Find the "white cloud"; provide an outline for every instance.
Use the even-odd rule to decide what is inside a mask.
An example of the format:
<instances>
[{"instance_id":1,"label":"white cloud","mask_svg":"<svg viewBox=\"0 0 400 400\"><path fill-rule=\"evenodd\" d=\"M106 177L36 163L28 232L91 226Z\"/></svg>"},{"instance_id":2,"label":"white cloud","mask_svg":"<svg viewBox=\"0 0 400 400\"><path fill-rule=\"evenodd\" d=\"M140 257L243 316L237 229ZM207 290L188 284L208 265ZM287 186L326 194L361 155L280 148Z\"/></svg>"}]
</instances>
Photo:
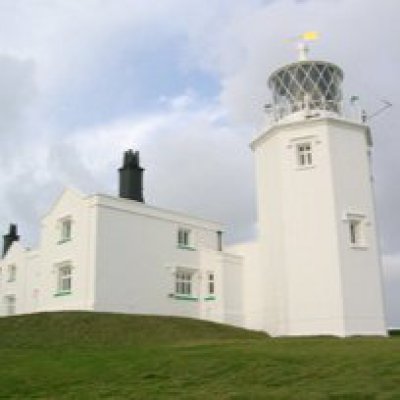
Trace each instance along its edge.
<instances>
[{"instance_id":1,"label":"white cloud","mask_svg":"<svg viewBox=\"0 0 400 400\"><path fill-rule=\"evenodd\" d=\"M109 125L76 132L68 138L68 146L72 146L77 153L77 158L83 161L85 170L90 170L94 176L90 181L103 190L117 192L117 179L116 168L120 166L122 151L131 147L141 150L142 165L146 168L145 177L145 200L163 207L182 210L223 222L241 232L227 234L229 240L242 238L251 231L254 220L254 210L251 206L244 210L242 205L254 203L254 187L251 154L247 145L248 137L224 122L224 112L214 102L203 108L189 108L193 101L190 94L186 93L181 96L169 100L170 107L156 115L151 115L138 119L120 120ZM84 174L81 179L76 179L85 190L89 188L88 181L83 180ZM99 182L100 178L104 178L104 182Z\"/></svg>"},{"instance_id":2,"label":"white cloud","mask_svg":"<svg viewBox=\"0 0 400 400\"><path fill-rule=\"evenodd\" d=\"M333 60L345 70L347 94L358 94L371 112L379 106L379 98L385 98L400 105L400 82L397 77L400 64L400 26L397 22L400 6L398 0L373 1L357 0L262 1L236 0L218 0L204 6L204 1L164 0L123 0L106 2L102 0L45 0L31 2L17 1L0 3L0 132L1 179L0 216L3 226L9 220L22 221L23 236L32 236L37 219L64 184L70 184L86 191L116 191L116 169L119 165L122 150L134 146L140 150L146 171L146 199L158 205L186 211L227 222L235 239L244 238L253 232L255 209L252 155L246 144L264 121L262 106L269 98L266 82L269 75L277 66L296 60L294 46L283 40L310 29L320 30L322 37L313 47L311 56ZM153 114L131 115L69 131L48 113L52 105L68 94L68 88L85 87L93 75L101 77L104 65L110 65L110 46L130 42L128 63L139 63L142 49L152 47L164 37L183 38L185 52L177 54L176 62L184 69L209 73L219 81L221 91L206 99L189 90L154 102L161 108ZM398 153L400 125L393 110L374 121L375 142L374 163L378 211L385 253L398 253L400 240L400 215L397 211L400 195L397 182L400 169ZM155 71L164 66L161 58L154 66ZM118 70L109 79L121 79ZM131 90L138 90L133 83Z\"/></svg>"}]
</instances>

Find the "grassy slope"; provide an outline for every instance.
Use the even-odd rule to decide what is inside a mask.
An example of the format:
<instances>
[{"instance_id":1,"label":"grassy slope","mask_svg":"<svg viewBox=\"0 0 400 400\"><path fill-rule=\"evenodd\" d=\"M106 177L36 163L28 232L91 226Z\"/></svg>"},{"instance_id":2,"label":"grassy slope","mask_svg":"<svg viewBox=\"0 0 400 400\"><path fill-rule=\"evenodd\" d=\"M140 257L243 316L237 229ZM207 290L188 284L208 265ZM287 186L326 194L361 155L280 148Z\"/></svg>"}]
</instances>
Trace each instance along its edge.
<instances>
[{"instance_id":1,"label":"grassy slope","mask_svg":"<svg viewBox=\"0 0 400 400\"><path fill-rule=\"evenodd\" d=\"M336 339L330 338L271 339L262 334L188 319L81 313L54 313L0 319L0 399L96 399L100 398L121 399L267 399L400 399L400 336L387 339L371 338Z\"/></svg>"}]
</instances>

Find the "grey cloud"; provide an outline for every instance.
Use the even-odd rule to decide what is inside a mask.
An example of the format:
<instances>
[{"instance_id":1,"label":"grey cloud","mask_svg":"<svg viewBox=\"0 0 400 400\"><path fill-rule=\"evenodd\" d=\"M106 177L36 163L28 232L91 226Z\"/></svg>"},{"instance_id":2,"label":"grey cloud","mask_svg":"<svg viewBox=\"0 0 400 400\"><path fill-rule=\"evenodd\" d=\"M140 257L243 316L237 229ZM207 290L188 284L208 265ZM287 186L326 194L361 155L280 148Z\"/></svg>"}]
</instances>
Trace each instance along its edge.
<instances>
[{"instance_id":1,"label":"grey cloud","mask_svg":"<svg viewBox=\"0 0 400 400\"><path fill-rule=\"evenodd\" d=\"M30 127L27 121L35 95L36 91L34 71L34 65L32 61L23 60L7 55L0 55L0 156L1 164L5 164L11 161L17 149L24 146L24 141L30 132L28 133Z\"/></svg>"},{"instance_id":2,"label":"grey cloud","mask_svg":"<svg viewBox=\"0 0 400 400\"><path fill-rule=\"evenodd\" d=\"M33 100L35 92L34 75L34 65L33 61L26 60L22 60L6 55L0 55L0 87L1 91L0 104L0 129L13 128L22 116L24 112Z\"/></svg>"},{"instance_id":3,"label":"grey cloud","mask_svg":"<svg viewBox=\"0 0 400 400\"><path fill-rule=\"evenodd\" d=\"M384 257L384 282L386 290L385 291L386 312L387 322L389 327L394 328L400 328L400 289L400 267L399 269L400 261L400 257L397 253L396 255L389 257Z\"/></svg>"},{"instance_id":4,"label":"grey cloud","mask_svg":"<svg viewBox=\"0 0 400 400\"><path fill-rule=\"evenodd\" d=\"M256 6L257 2L240 1L227 4L230 12L214 12L200 1L202 13L193 12L193 3L182 8L183 2L174 2L168 12L165 1L158 12L157 24L180 11L180 17L173 21L176 25L173 29L188 37L189 68L201 68L219 77L222 89L219 99L231 117L229 125L206 122L206 115L188 119L183 113L181 120L160 127L159 131L152 130L145 139L134 142L135 132L132 132L132 145L139 146L146 171L145 197L151 204L181 210L228 223L228 241L242 240L254 235L255 217L255 196L253 158L248 146L249 139L265 121L261 106L268 100L267 77L278 66L295 60L296 54L293 44L284 43L284 39L309 29L322 31L321 41L313 45L311 56L332 60L345 69L347 94L359 94L370 110L374 110L381 97L390 99L396 106L400 105L400 88L397 76L400 64L400 49L398 45L400 3L396 0L377 2L361 0L324 1L310 0L304 2L286 1L263 2L264 6ZM88 192L104 190L115 194L120 154L113 155L116 164L109 162L99 169L87 162L87 151L97 152L99 147L94 139L92 150L81 151L78 141L42 142L44 159L22 165L22 153L28 154L31 146L34 153L37 145L32 137L37 126L29 125L30 109L35 94L34 65L11 57L0 58L0 87L4 87L4 96L0 91L0 153L3 166L3 180L0 186L0 221L16 218L24 222L23 226L37 226L37 217L46 210L63 185L71 184ZM393 109L374 121L374 166L377 206L384 252L398 253L400 240L399 186L400 158L397 154L400 143L397 113ZM101 60L86 53L93 47L97 50L102 47L102 40L110 31L117 32L118 18L108 26L109 14L102 9L100 19L96 13L85 13L93 17L94 30L88 20L75 29L81 32L91 31L80 47L68 35L69 21L63 21L61 34L52 26L52 48L45 50L47 60L57 59L42 76L50 72L66 86L71 73L83 79L93 65L101 65ZM394 274L388 274L387 284L390 301L397 301L393 295L399 286ZM65 35L68 39L68 63L63 59L65 51L57 42ZM152 11L144 2L139 6L146 16L140 22L145 25ZM108 152L122 151L128 140L110 146ZM30 178L29 170L41 170L44 176ZM133 23L128 17L122 19L125 26ZM86 49L81 58L76 47ZM46 37L48 30L44 29L40 40ZM17 144L23 146L19 152L14 151ZM125 1L124 5L131 5L138 2ZM399 262L392 269L400 268ZM14 167L7 165L12 160ZM109 135L115 134L111 128Z\"/></svg>"},{"instance_id":5,"label":"grey cloud","mask_svg":"<svg viewBox=\"0 0 400 400\"><path fill-rule=\"evenodd\" d=\"M33 171L29 168L25 168L25 164L30 161L30 153L29 149L31 144L30 138L32 134L31 114L36 92L34 65L32 61L19 59L13 56L1 54L0 59L0 179L0 227L4 230L8 222L24 220L27 226L32 223L36 214L31 198L35 195L34 179L32 179Z\"/></svg>"},{"instance_id":6,"label":"grey cloud","mask_svg":"<svg viewBox=\"0 0 400 400\"><path fill-rule=\"evenodd\" d=\"M255 220L255 191L252 156L247 144L247 138L234 129L219 128L212 125L208 126L199 120L189 120L186 126L182 126L175 132L159 132L148 145L143 148L144 160L148 164L146 180L148 197L150 201L168 208L174 208L189 212L227 224L227 241L235 241L244 239L255 233L251 230Z\"/></svg>"},{"instance_id":7,"label":"grey cloud","mask_svg":"<svg viewBox=\"0 0 400 400\"><path fill-rule=\"evenodd\" d=\"M90 192L98 190L98 178L85 166L84 161L74 145L64 140L53 143L49 148L47 166L53 184L61 187L70 186Z\"/></svg>"}]
</instances>

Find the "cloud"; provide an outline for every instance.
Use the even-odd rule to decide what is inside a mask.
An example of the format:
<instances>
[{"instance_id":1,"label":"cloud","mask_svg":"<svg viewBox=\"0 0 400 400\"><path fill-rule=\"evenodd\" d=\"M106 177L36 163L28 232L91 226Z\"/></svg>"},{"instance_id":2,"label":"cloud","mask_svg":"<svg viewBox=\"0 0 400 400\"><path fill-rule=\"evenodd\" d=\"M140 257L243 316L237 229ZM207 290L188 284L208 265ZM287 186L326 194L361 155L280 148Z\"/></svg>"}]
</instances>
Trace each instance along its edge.
<instances>
[{"instance_id":1,"label":"cloud","mask_svg":"<svg viewBox=\"0 0 400 400\"><path fill-rule=\"evenodd\" d=\"M397 78L400 62L400 26L397 22L400 6L398 0L379 2L360 0L317 0L299 1L217 0L205 6L201 0L123 0L106 2L102 0L45 0L38 2L0 2L0 22L3 33L0 37L0 210L0 229L9 221L21 222L23 237L34 238L37 234L37 221L64 185L76 186L86 192L102 191L116 193L116 169L119 165L122 151L130 147L139 148L146 171L145 199L155 205L185 211L227 223L229 242L254 236L255 201L252 153L246 144L266 125L262 106L270 100L267 78L274 69L297 58L294 44L284 40L310 29L321 31L321 40L312 45L311 57L331 60L341 66L345 73L346 100L351 94L358 94L369 113L379 109L381 97L400 105L400 82ZM383 251L388 255L399 253L400 225L398 177L400 170L398 154L400 125L394 108L371 122L374 134L374 169L376 196ZM392 294L394 290L395 277L387 284Z\"/></svg>"},{"instance_id":2,"label":"cloud","mask_svg":"<svg viewBox=\"0 0 400 400\"><path fill-rule=\"evenodd\" d=\"M383 256L384 276L385 293L386 307L386 311L387 323L389 327L400 329L400 289L400 253L389 256Z\"/></svg>"},{"instance_id":3,"label":"cloud","mask_svg":"<svg viewBox=\"0 0 400 400\"><path fill-rule=\"evenodd\" d=\"M118 93L103 85L103 80L120 81L115 90L138 91L138 97L145 97L147 76L136 86L134 77L129 81L111 60L118 58L135 73L137 62L148 55L147 48L167 46L179 39L182 45L172 59L183 69L209 74L220 82L220 91L215 87L211 99L225 114L225 128L242 132L243 152L224 152L226 171L238 161L249 172L253 163L245 142L264 124L262 105L270 99L266 83L269 73L279 65L293 60L296 56L293 44L284 43L284 39L311 28L321 31L322 40L313 46L313 53L334 60L343 67L347 76L347 86L356 90L367 103L376 103L376 95L362 84L365 80L374 90L396 102L399 90L394 90L395 65L400 61L396 39L398 29L394 18L399 7L397 1L389 0L382 4L357 0L296 2L287 0L275 1L238 1L233 3L221 0L206 8L200 0L189 3L183 1L149 2L129 0L105 3L94 0L88 2L70 1L46 1L26 4L21 2L0 5L3 28L9 34L0 39L0 50L31 59L24 67L26 76L35 74L38 95L36 109L46 118L49 125L41 128L49 137L38 146L38 153L45 153L52 171L58 174L52 180L59 181L91 181L105 188L112 185L112 173L97 169L88 152L83 156L77 141L79 128L79 118L72 127L64 120L56 120L63 108L73 115L94 113L93 118L81 122L89 138L92 133L100 141L93 144L101 147L107 135L117 137L124 124L118 122L132 118L134 127L159 120L163 104L154 99L150 117L144 117L148 111L144 110L130 117L126 108L116 118L106 112L107 102L101 106L102 113L95 114L99 96L96 86L104 86L104 96L109 96L109 104L119 102ZM399 167L393 144L397 139L388 126L395 123L393 116L387 126L377 119L376 131L383 127L390 135L390 145L380 136L376 138L375 160L377 200L380 212L385 252L395 251L399 231L390 215L398 192L389 194ZM169 135L147 134L160 142L172 137L168 153L173 161L184 155L181 149L185 136L204 141L204 146L214 148L231 138L225 135L223 124L196 123L185 125L173 119L178 115L184 121L192 121L193 113L183 110L178 114L174 107L184 107L189 98L199 110L204 106L196 96L188 96L181 86L175 93L158 93L174 103L161 119L170 112L176 127ZM67 175L60 171L61 165L67 169L68 159L55 168L55 155L66 145L65 155L73 151L84 159L76 159L77 170ZM234 214L254 214L254 201L250 198L242 203ZM173 195L165 188L156 200L170 204ZM251 178L242 182L245 194L253 190ZM154 60L154 71L163 70L163 60ZM372 21L378 19L382 22L379 30L371 31ZM120 151L122 146L107 144L109 151ZM218 131L221 141L207 142ZM22 118L17 116L7 121L20 124ZM80 180L77 172L81 166L85 169ZM190 171L189 181L196 176L196 171ZM21 23L17 25L11 23L16 17ZM32 92L25 83L26 94ZM169 131L162 123L159 129Z\"/></svg>"},{"instance_id":4,"label":"cloud","mask_svg":"<svg viewBox=\"0 0 400 400\"><path fill-rule=\"evenodd\" d=\"M24 123L26 118L29 118L30 107L35 96L35 91L34 66L32 60L23 60L10 56L0 54L0 140L3 156L0 161L3 165L10 162L10 156L15 149L16 145L16 139L20 140L24 138L28 135L26 131L30 126Z\"/></svg>"},{"instance_id":5,"label":"cloud","mask_svg":"<svg viewBox=\"0 0 400 400\"><path fill-rule=\"evenodd\" d=\"M77 174L75 181L85 189L89 188L88 182L96 182L97 187L108 192L117 193L117 169L120 165L123 150L130 148L140 149L142 162L145 169L145 201L162 207L180 210L226 223L230 229L227 236L228 240L244 238L252 233L255 218L254 208L248 207L244 212L236 213L245 204L254 203L254 186L251 153L247 145L248 137L233 127L226 125L224 112L217 104L212 102L206 107L191 106L195 101L195 93L188 92L176 98L172 98L167 101L162 112L142 117L117 121L109 125L75 132L68 140L68 145L74 148L77 153L77 159L83 162L83 170L92 171L91 179L85 181L83 173L81 180ZM104 182L99 182L99 178L104 178Z\"/></svg>"},{"instance_id":6,"label":"cloud","mask_svg":"<svg viewBox=\"0 0 400 400\"><path fill-rule=\"evenodd\" d=\"M344 88L345 92L344 102L347 107L351 94L359 94L361 106L371 115L382 107L381 98L393 102L394 107L371 121L374 139L373 166L377 207L383 251L388 254L398 251L400 240L400 214L397 210L400 199L400 190L397 183L400 170L400 159L398 155L400 123L396 117L396 108L400 103L400 81L397 77L400 64L400 49L398 42L400 27L396 19L400 9L400 3L395 0L376 2L357 0L328 1L312 0L301 2L284 0L264 4L252 5L243 12L240 7L233 9L216 34L212 31L203 32L203 38L193 38L201 43L191 47L197 50L197 62L220 77L221 89L219 95L220 103L234 123L253 130L255 136L265 125L265 117L262 111L264 104L270 101L271 96L267 87L267 80L272 71L283 64L295 61L297 56L294 43L288 43L283 40L310 29L318 30L321 34L320 41L311 45L311 57L334 61L343 69L345 75ZM203 46L211 42L212 46Z\"/></svg>"}]
</instances>

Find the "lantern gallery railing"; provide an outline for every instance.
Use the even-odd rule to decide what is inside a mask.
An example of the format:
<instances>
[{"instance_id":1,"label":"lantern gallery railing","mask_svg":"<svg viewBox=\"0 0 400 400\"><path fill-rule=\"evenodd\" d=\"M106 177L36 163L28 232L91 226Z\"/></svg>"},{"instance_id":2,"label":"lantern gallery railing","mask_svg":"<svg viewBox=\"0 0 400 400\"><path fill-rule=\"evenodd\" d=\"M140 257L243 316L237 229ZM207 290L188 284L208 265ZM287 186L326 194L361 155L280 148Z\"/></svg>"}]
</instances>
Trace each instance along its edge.
<instances>
[{"instance_id":1,"label":"lantern gallery railing","mask_svg":"<svg viewBox=\"0 0 400 400\"><path fill-rule=\"evenodd\" d=\"M305 110L322 110L337 113L341 113L342 94L341 85L343 78L343 74L340 68L333 64L319 61L300 61L279 69L271 75L268 83L272 91L273 99L273 103L270 108L274 111L274 115L277 120L290 114Z\"/></svg>"}]
</instances>

